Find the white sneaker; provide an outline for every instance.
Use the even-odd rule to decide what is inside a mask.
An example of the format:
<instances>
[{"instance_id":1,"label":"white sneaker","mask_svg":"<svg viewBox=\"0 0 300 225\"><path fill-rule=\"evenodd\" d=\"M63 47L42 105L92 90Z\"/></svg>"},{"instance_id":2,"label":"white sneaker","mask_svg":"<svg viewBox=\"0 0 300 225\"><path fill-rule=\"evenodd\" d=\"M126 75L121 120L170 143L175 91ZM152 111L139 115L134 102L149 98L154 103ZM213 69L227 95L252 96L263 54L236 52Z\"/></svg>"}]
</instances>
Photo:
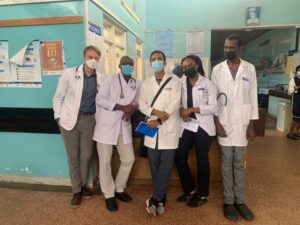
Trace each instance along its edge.
<instances>
[{"instance_id":1,"label":"white sneaker","mask_svg":"<svg viewBox=\"0 0 300 225\"><path fill-rule=\"evenodd\" d=\"M158 204L156 200L152 198L148 199L146 201L146 210L150 215L155 216L156 216L157 208L158 208Z\"/></svg>"},{"instance_id":2,"label":"white sneaker","mask_svg":"<svg viewBox=\"0 0 300 225\"><path fill-rule=\"evenodd\" d=\"M163 203L159 203L157 208L156 211L158 214L163 214L165 209L165 208Z\"/></svg>"}]
</instances>

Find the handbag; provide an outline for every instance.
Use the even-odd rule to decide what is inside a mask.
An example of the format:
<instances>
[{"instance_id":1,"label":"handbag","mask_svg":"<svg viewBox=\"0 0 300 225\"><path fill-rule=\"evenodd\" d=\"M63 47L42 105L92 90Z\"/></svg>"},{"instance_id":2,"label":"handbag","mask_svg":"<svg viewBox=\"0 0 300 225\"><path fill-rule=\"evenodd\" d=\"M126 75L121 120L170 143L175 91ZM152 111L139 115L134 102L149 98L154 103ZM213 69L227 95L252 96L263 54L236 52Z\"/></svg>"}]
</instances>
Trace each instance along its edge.
<instances>
[{"instance_id":1,"label":"handbag","mask_svg":"<svg viewBox=\"0 0 300 225\"><path fill-rule=\"evenodd\" d=\"M147 158L148 156L148 147L147 147L144 145L145 137L144 135L139 135L141 136L141 140L138 151L139 156ZM158 97L162 91L163 89L168 83L172 78L173 77L169 77L162 85L156 94L151 103L150 107L154 107L153 106ZM146 116L145 115L145 120L143 121L147 122L148 117Z\"/></svg>"}]
</instances>

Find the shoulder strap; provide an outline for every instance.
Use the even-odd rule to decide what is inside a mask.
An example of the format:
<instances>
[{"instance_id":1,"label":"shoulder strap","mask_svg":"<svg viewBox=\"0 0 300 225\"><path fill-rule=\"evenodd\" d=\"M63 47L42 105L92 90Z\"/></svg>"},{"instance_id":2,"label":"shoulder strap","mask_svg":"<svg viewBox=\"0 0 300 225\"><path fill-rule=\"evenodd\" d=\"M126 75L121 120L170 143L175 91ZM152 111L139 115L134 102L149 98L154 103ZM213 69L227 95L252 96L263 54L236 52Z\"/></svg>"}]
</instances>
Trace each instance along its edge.
<instances>
[{"instance_id":1,"label":"shoulder strap","mask_svg":"<svg viewBox=\"0 0 300 225\"><path fill-rule=\"evenodd\" d=\"M152 101L151 105L149 106L153 107L154 104L158 97L162 91L163 89L168 83L172 78L173 77L169 77L162 85L156 94L153 100Z\"/></svg>"}]
</instances>

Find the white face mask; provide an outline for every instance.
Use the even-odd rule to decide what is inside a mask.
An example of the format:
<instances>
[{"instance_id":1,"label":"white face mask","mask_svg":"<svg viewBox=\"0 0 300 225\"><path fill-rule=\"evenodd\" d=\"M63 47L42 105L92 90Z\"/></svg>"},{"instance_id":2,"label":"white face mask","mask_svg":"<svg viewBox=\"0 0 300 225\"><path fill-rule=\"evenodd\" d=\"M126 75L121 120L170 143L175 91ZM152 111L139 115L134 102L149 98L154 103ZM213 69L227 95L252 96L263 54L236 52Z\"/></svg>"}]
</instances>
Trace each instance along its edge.
<instances>
[{"instance_id":1,"label":"white face mask","mask_svg":"<svg viewBox=\"0 0 300 225\"><path fill-rule=\"evenodd\" d=\"M98 65L98 62L94 59L90 59L85 62L87 66L91 69L96 69Z\"/></svg>"},{"instance_id":2,"label":"white face mask","mask_svg":"<svg viewBox=\"0 0 300 225\"><path fill-rule=\"evenodd\" d=\"M296 76L300 77L300 71L297 71L296 74Z\"/></svg>"}]
</instances>

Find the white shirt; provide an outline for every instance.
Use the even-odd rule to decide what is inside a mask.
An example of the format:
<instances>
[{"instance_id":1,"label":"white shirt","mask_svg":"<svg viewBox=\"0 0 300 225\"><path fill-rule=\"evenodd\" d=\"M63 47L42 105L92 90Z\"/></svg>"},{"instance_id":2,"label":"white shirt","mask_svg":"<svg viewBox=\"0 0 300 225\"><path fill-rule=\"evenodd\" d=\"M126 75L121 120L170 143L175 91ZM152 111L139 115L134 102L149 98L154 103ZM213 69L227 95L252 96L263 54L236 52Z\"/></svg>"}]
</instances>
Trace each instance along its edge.
<instances>
[{"instance_id":1,"label":"white shirt","mask_svg":"<svg viewBox=\"0 0 300 225\"><path fill-rule=\"evenodd\" d=\"M82 97L84 76L83 71L83 64L78 67L69 68L64 71L59 80L57 88L55 94L53 98L53 102L54 118L59 120L60 126L69 131L73 129L77 121L79 111ZM99 90L101 84L105 76L97 71L96 73L97 79L97 89Z\"/></svg>"},{"instance_id":2,"label":"white shirt","mask_svg":"<svg viewBox=\"0 0 300 225\"><path fill-rule=\"evenodd\" d=\"M227 135L225 138L219 137L218 138L220 144L226 146L246 146L247 144L246 131L250 121L258 119L257 86L255 67L251 64L243 60L241 60L236 76L234 81L226 60L214 67L212 73L212 83L217 87L218 94L223 93L227 96L227 105L219 105L218 113L217 114L220 122L225 128Z\"/></svg>"},{"instance_id":3,"label":"white shirt","mask_svg":"<svg viewBox=\"0 0 300 225\"><path fill-rule=\"evenodd\" d=\"M151 113L154 109L166 112L170 115L169 119L162 124L159 128L158 133L152 138L145 135L145 146L150 148L155 149L157 137L158 134L158 150L166 150L177 149L179 141L179 137L180 127L179 129L180 121L179 112L181 96L181 83L178 77L166 73L163 78L159 86L154 75L147 79L142 83L140 99L139 100L139 110L151 119L157 119L156 116L151 115ZM150 107L152 101L154 97L158 91L160 87L169 77L173 77L162 91L160 95L155 102L154 106Z\"/></svg>"},{"instance_id":4,"label":"white shirt","mask_svg":"<svg viewBox=\"0 0 300 225\"><path fill-rule=\"evenodd\" d=\"M127 83L122 74L115 74L106 78L103 83L103 86L98 93L96 99L96 124L93 139L98 142L105 144L116 145L118 141L119 136L122 134L124 144L132 143L132 131L131 124L130 120L126 121L122 119L124 114L121 110L113 111L116 104L124 105L131 104L137 105L141 83L139 80L134 79L133 82L129 82ZM124 98L121 98L121 86L122 84ZM120 84L119 78L120 76L121 81L121 85Z\"/></svg>"},{"instance_id":5,"label":"white shirt","mask_svg":"<svg viewBox=\"0 0 300 225\"><path fill-rule=\"evenodd\" d=\"M200 113L195 113L196 117L196 120L192 120L189 122L184 122L181 118L181 136L184 129L187 129L196 132L199 126L208 133L208 135L212 136L216 135L216 131L214 121L214 114L216 114L218 110L217 101L217 90L209 79L200 75L197 77L199 77L192 89L193 103L193 107L200 109ZM187 78L182 81L182 104L183 108L187 108Z\"/></svg>"}]
</instances>

